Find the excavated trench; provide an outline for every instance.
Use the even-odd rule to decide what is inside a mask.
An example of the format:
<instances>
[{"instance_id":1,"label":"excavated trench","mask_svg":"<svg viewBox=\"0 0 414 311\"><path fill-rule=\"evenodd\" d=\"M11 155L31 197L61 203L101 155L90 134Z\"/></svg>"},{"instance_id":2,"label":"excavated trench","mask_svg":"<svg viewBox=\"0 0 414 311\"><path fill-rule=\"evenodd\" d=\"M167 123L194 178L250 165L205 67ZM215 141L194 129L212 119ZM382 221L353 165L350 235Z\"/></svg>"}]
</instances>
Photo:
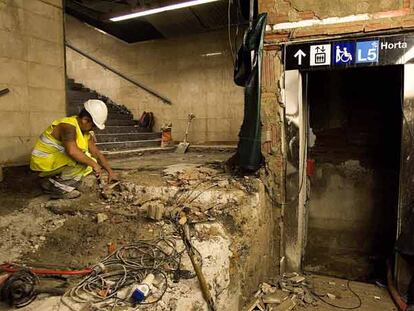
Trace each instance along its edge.
<instances>
[{"instance_id":1,"label":"excavated trench","mask_svg":"<svg viewBox=\"0 0 414 311\"><path fill-rule=\"evenodd\" d=\"M169 239L173 241L177 252L183 252L179 268L184 271L192 271L192 277L175 280L170 272L165 292L158 302L142 308L150 310L208 310L181 237L177 232L177 223L189 225L192 244L202 259L202 269L217 310L241 310L262 281L266 281L277 275L278 253L278 238L274 211L265 199L264 187L259 179L252 177L235 178L224 172L223 161L229 157L228 153L206 154L190 153L185 155L167 154L146 156L133 159L112 161L121 178L121 182L110 191L105 191L105 200L100 196L98 187L91 177L84 186L85 196L73 201L49 201L36 191L27 194L27 203L17 210L7 209L0 220L0 231L3 237L0 247L0 261L22 262L31 265L77 269L94 266L105 258L110 252L144 240ZM40 297L22 310L71 310L61 303L61 297ZM13 192L7 189L7 178L0 197L0 203L12 200ZM77 303L69 294L67 302L73 310L81 310L86 304ZM70 278L69 282L71 287L75 286L81 279ZM153 287L154 296L162 290ZM1 305L0 310L7 310L7 305ZM33 176L29 174L26 179L32 180ZM19 193L14 196L20 200Z\"/></svg>"}]
</instances>

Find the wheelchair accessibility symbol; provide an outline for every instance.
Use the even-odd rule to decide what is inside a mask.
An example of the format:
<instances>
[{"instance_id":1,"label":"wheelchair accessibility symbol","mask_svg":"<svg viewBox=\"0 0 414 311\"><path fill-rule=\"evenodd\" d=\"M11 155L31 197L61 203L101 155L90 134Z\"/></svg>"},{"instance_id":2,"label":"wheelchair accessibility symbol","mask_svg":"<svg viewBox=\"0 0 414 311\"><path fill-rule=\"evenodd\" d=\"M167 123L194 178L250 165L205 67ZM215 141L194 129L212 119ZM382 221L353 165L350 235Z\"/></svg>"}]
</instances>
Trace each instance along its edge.
<instances>
[{"instance_id":1,"label":"wheelchair accessibility symbol","mask_svg":"<svg viewBox=\"0 0 414 311\"><path fill-rule=\"evenodd\" d=\"M355 43L350 42L347 42L343 43L338 43L334 44L334 64L338 65L345 64L353 64L355 60L354 61L355 49Z\"/></svg>"}]
</instances>

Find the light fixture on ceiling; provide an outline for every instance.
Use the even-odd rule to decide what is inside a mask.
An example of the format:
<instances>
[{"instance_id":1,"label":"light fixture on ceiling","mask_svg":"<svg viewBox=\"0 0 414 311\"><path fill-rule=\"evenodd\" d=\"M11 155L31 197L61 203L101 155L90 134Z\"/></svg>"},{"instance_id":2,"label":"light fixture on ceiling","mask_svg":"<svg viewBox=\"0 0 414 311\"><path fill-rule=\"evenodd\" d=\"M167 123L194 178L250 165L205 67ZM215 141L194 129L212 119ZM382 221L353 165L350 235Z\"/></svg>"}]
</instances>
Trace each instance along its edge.
<instances>
[{"instance_id":1,"label":"light fixture on ceiling","mask_svg":"<svg viewBox=\"0 0 414 311\"><path fill-rule=\"evenodd\" d=\"M188 1L180 3L173 4L157 8L150 9L133 13L131 13L111 18L110 19L110 20L115 22L149 15L156 14L162 12L174 10L192 6L194 6L207 3L219 1L223 1L221 0L191 0L193 1Z\"/></svg>"}]
</instances>

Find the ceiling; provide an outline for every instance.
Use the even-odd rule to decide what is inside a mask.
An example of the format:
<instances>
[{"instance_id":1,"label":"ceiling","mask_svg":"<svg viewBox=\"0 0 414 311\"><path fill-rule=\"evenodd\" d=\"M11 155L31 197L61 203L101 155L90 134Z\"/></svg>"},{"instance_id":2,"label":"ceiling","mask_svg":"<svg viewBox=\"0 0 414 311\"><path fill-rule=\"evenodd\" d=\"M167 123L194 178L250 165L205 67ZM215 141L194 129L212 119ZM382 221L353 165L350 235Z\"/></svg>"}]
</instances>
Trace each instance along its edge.
<instances>
[{"instance_id":1,"label":"ceiling","mask_svg":"<svg viewBox=\"0 0 414 311\"><path fill-rule=\"evenodd\" d=\"M171 38L184 35L200 33L222 29L228 27L228 1L231 1L230 10L230 20L232 25L244 25L248 22L244 17L248 11L248 5L249 1L241 0L223 0L161 13L118 22L109 21L109 17L122 15L133 11L164 6L172 3L185 2L185 0L178 1L162 0L66 0L65 9L67 13L126 42L130 43L163 38Z\"/></svg>"}]
</instances>

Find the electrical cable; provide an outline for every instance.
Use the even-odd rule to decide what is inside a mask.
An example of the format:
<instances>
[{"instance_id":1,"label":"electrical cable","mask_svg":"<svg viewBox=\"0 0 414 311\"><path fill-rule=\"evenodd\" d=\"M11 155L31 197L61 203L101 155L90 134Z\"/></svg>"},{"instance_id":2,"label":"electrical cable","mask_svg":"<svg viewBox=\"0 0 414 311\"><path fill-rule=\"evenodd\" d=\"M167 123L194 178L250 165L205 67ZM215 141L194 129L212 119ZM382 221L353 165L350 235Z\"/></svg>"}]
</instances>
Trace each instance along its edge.
<instances>
[{"instance_id":1,"label":"electrical cable","mask_svg":"<svg viewBox=\"0 0 414 311\"><path fill-rule=\"evenodd\" d=\"M350 292L358 299L358 305L351 307L346 307L333 304L325 300L322 295L319 295L314 292L313 293L316 297L326 304L333 307L340 309L349 310L354 310L360 308L362 305L362 301L360 297L355 291L351 289L350 284L350 280L348 280L347 283L347 287Z\"/></svg>"},{"instance_id":2,"label":"electrical cable","mask_svg":"<svg viewBox=\"0 0 414 311\"><path fill-rule=\"evenodd\" d=\"M36 287L38 285L39 281L38 277L35 274L28 270L22 270L15 273L9 277L3 285L0 292L1 294L1 300L8 302L10 306L20 308L28 305L35 300L37 296Z\"/></svg>"},{"instance_id":3,"label":"electrical cable","mask_svg":"<svg viewBox=\"0 0 414 311\"><path fill-rule=\"evenodd\" d=\"M117 306L131 306L131 302L124 298L121 294L136 284L140 284L146 276L150 273L154 274L159 281L159 290L149 298L137 305L147 305L154 304L161 300L165 293L168 287L168 278L167 274L172 274L180 269L181 257L185 253L185 249L180 252L176 250L176 243L173 237L168 238L160 237L161 238L150 240L140 240L128 245L122 247L106 257L99 263L92 268L92 272L74 287L69 290L62 297L61 302L72 310L75 310L70 302L75 303L92 303L97 304L101 307L109 308L113 309ZM196 274L192 274L186 278L193 278Z\"/></svg>"}]
</instances>

